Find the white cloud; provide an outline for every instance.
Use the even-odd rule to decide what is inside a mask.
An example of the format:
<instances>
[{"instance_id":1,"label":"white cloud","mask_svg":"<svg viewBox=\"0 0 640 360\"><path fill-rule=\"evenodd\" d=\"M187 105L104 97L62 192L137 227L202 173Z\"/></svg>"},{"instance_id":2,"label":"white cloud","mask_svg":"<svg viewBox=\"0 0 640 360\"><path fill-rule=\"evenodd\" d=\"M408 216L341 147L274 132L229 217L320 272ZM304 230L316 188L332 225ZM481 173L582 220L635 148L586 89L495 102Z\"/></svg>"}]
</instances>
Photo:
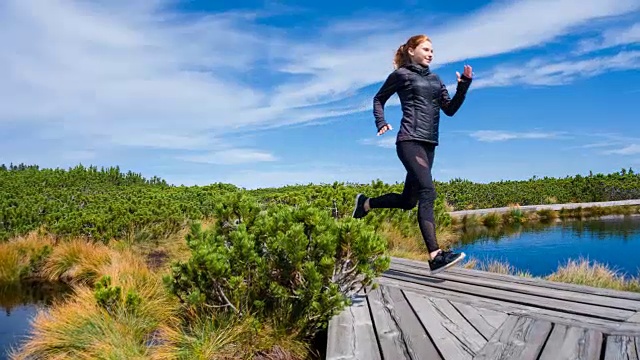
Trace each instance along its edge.
<instances>
[{"instance_id":1,"label":"white cloud","mask_svg":"<svg viewBox=\"0 0 640 360\"><path fill-rule=\"evenodd\" d=\"M479 130L477 131L472 131L469 135L479 141L486 142L495 142L512 140L521 139L555 139L562 137L562 133L552 132L515 132L509 131L487 130Z\"/></svg>"},{"instance_id":2,"label":"white cloud","mask_svg":"<svg viewBox=\"0 0 640 360\"><path fill-rule=\"evenodd\" d=\"M578 48L576 53L585 53L614 47L624 45L635 44L640 42L640 22L626 27L617 27L604 31L600 37L580 41Z\"/></svg>"},{"instance_id":3,"label":"white cloud","mask_svg":"<svg viewBox=\"0 0 640 360\"><path fill-rule=\"evenodd\" d=\"M234 132L309 122L371 109L371 100L363 107L358 91L363 87L378 83L391 71L391 61L396 48L410 35L423 30L423 15L391 14L397 18L421 19L414 28L400 29L397 22L366 22L372 18L343 19L309 31L314 41L307 41L306 34L295 36L256 21L266 13L178 14L168 6L172 1L155 0L146 2L53 0L49 1L6 0L0 4L1 46L12 51L0 52L0 132L11 124L32 124L28 138L36 140L43 134L53 134L61 142L78 144L69 154L77 154L79 159L87 159L88 151L99 159L123 146L194 151L199 152L181 156L182 160L209 162L223 158L232 163L247 161L271 161L273 156L266 151L237 149L221 157L221 148ZM640 7L636 0L526 0L516 3L501 1L473 13L444 21L436 18L430 32L435 44L437 66L453 61L491 56L542 45L596 19L625 14ZM10 159L23 156L17 149L6 148L3 155ZM622 63L637 59L637 53L627 51L618 61ZM57 146L53 141L38 144L45 153ZM255 83L256 76L273 79L270 83ZM456 74L442 75L445 80L453 79Z\"/></svg>"},{"instance_id":4,"label":"white cloud","mask_svg":"<svg viewBox=\"0 0 640 360\"><path fill-rule=\"evenodd\" d=\"M368 145L373 145L384 148L395 148L396 140L396 136L392 134L387 134L389 135L382 135L386 137L376 138L370 138L362 139L359 144Z\"/></svg>"},{"instance_id":5,"label":"white cloud","mask_svg":"<svg viewBox=\"0 0 640 360\"><path fill-rule=\"evenodd\" d=\"M203 155L193 155L178 157L181 159L192 162L214 164L228 165L237 164L263 162L270 162L278 160L273 154L267 152L251 149L236 148L238 149L229 149L216 151Z\"/></svg>"},{"instance_id":6,"label":"white cloud","mask_svg":"<svg viewBox=\"0 0 640 360\"><path fill-rule=\"evenodd\" d=\"M341 164L298 164L287 166L274 166L267 170L242 170L227 174L220 181L234 184L238 186L250 189L268 187L277 187L289 184L307 184L311 183L318 184L329 184L335 182L368 183L376 179L391 183L405 180L405 170L399 162L395 162L387 166L357 166ZM192 183L192 179L185 179L186 183ZM203 182L209 183L210 179Z\"/></svg>"},{"instance_id":7,"label":"white cloud","mask_svg":"<svg viewBox=\"0 0 640 360\"><path fill-rule=\"evenodd\" d=\"M523 84L549 86L566 84L581 78L591 77L608 72L640 68L640 51L623 51L613 55L579 60L575 59L558 62L550 62L537 58L523 64L503 64L495 67L488 76L475 80L473 84L473 89L510 86Z\"/></svg>"},{"instance_id":8,"label":"white cloud","mask_svg":"<svg viewBox=\"0 0 640 360\"><path fill-rule=\"evenodd\" d=\"M633 155L640 154L640 144L631 144L621 148L610 150L604 151L604 154L627 155Z\"/></svg>"},{"instance_id":9,"label":"white cloud","mask_svg":"<svg viewBox=\"0 0 640 360\"><path fill-rule=\"evenodd\" d=\"M500 1L478 11L455 19L447 19L446 23L435 25L429 35L433 38L436 57L434 67L456 61L491 56L540 45L568 33L573 29L596 19L623 14L640 8L640 4L633 0L546 0L540 1L526 0L515 3ZM282 70L313 75L311 80L280 86L274 104L295 104L299 106L325 103L352 95L354 90L382 81L391 70L391 61L396 50L411 34L423 32L423 24L413 28L390 32L383 28L354 39L350 43L336 47L316 42L295 47L289 53L289 64Z\"/></svg>"}]
</instances>

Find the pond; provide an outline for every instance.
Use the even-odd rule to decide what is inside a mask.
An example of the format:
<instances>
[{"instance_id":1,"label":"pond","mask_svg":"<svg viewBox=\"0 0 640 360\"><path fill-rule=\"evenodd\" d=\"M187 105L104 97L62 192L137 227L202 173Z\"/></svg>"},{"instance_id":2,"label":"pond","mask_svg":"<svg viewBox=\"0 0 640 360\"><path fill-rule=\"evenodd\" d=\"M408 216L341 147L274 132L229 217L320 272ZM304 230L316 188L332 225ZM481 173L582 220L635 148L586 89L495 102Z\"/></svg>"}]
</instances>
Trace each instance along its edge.
<instances>
[{"instance_id":1,"label":"pond","mask_svg":"<svg viewBox=\"0 0 640 360\"><path fill-rule=\"evenodd\" d=\"M68 287L59 284L37 283L30 283L19 285L0 285L0 360L8 359L8 353L12 347L17 347L25 336L28 335L30 327L30 321L40 308L46 307L55 299L60 298L69 291Z\"/></svg>"},{"instance_id":2,"label":"pond","mask_svg":"<svg viewBox=\"0 0 640 360\"><path fill-rule=\"evenodd\" d=\"M545 224L540 223L523 226L506 226L499 229L490 230L484 226L465 231L461 242L453 249L463 251L469 256L483 262L495 260L508 263L519 270L525 270L535 276L545 276L554 272L571 259L575 260L586 259L604 264L626 276L639 276L640 262L637 255L640 251L640 215L630 215L626 216L611 216L582 220L569 220Z\"/></svg>"}]
</instances>

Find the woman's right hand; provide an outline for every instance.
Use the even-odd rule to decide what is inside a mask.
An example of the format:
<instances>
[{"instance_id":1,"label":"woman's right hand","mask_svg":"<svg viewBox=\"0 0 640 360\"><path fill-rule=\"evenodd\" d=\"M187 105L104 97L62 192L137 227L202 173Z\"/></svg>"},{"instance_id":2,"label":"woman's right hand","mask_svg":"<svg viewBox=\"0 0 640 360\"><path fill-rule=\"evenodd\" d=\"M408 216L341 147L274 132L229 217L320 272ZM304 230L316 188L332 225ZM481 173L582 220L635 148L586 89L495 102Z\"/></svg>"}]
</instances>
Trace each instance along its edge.
<instances>
[{"instance_id":1,"label":"woman's right hand","mask_svg":"<svg viewBox=\"0 0 640 360\"><path fill-rule=\"evenodd\" d=\"M380 129L377 134L379 136L390 130L392 130L392 128L390 124L387 124L380 128Z\"/></svg>"}]
</instances>

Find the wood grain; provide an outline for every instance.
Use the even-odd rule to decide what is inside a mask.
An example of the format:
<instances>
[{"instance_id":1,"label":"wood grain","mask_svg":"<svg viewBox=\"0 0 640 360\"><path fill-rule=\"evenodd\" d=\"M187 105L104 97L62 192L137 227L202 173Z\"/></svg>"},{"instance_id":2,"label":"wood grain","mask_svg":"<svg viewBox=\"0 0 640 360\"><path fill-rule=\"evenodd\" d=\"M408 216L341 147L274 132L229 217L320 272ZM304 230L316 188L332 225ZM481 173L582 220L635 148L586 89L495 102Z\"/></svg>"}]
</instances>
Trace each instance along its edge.
<instances>
[{"instance_id":1,"label":"wood grain","mask_svg":"<svg viewBox=\"0 0 640 360\"><path fill-rule=\"evenodd\" d=\"M474 278L481 278L529 285L539 287L566 290L581 293L606 296L608 297L635 300L640 302L640 293L602 288L576 284L549 281L541 278L530 278L511 275L494 273L472 269L467 269L460 267L451 267L446 272L431 276L437 277L443 274L454 274ZM402 264L421 269L429 270L428 264L421 261L392 257L391 260L391 270L397 264Z\"/></svg>"},{"instance_id":2,"label":"wood grain","mask_svg":"<svg viewBox=\"0 0 640 360\"><path fill-rule=\"evenodd\" d=\"M509 279L497 279L465 276L455 273L449 273L445 272L435 275L431 275L430 271L423 268L402 264L394 264L390 270L393 271L399 271L411 274L419 275L433 279L443 280L456 283L481 286L491 290L493 289L504 290L511 292L531 295L577 303L587 304L617 309L627 310L631 312L635 312L640 310L640 301L586 293L576 292L569 289L558 289L546 287L535 286L509 281Z\"/></svg>"},{"instance_id":3,"label":"wood grain","mask_svg":"<svg viewBox=\"0 0 640 360\"><path fill-rule=\"evenodd\" d=\"M330 321L328 331L326 360L347 360L364 359L381 360L382 358L377 343L376 334L374 333L372 320L369 311L368 302L364 296L360 295L354 299L354 304L336 316Z\"/></svg>"},{"instance_id":4,"label":"wood grain","mask_svg":"<svg viewBox=\"0 0 640 360\"><path fill-rule=\"evenodd\" d=\"M553 330L549 338L542 354L539 360L599 360L601 352L603 334L598 331L576 327L570 327L562 325L556 325Z\"/></svg>"},{"instance_id":5,"label":"wood grain","mask_svg":"<svg viewBox=\"0 0 640 360\"><path fill-rule=\"evenodd\" d=\"M543 296L514 292L506 290L487 288L482 286L449 281L439 281L427 277L390 270L384 276L400 279L435 288L453 291L462 294L470 294L479 296L490 299L502 300L515 303L534 306L579 315L587 315L591 317L598 317L604 319L619 321L625 321L633 315L636 311L625 310L596 305L577 303L570 301L550 298Z\"/></svg>"},{"instance_id":6,"label":"wood grain","mask_svg":"<svg viewBox=\"0 0 640 360\"><path fill-rule=\"evenodd\" d=\"M462 303L451 301L451 304L481 333L485 339L489 339L504 322L508 316L505 312L503 312L481 308Z\"/></svg>"},{"instance_id":7,"label":"wood grain","mask_svg":"<svg viewBox=\"0 0 640 360\"><path fill-rule=\"evenodd\" d=\"M372 312L378 337L381 345L382 352L384 359L410 359L414 360L425 359L442 360L440 356L417 317L399 289L381 286L369 294L369 302Z\"/></svg>"},{"instance_id":8,"label":"wood grain","mask_svg":"<svg viewBox=\"0 0 640 360\"><path fill-rule=\"evenodd\" d=\"M434 342L436 346L442 354L446 354L446 358L455 359L472 359L475 355L486 343L486 339L468 322L459 313L447 300L423 296L413 293L405 292L406 297Z\"/></svg>"},{"instance_id":9,"label":"wood grain","mask_svg":"<svg viewBox=\"0 0 640 360\"><path fill-rule=\"evenodd\" d=\"M638 351L638 338L627 336L609 336L606 342L606 348L604 360L640 360L640 355Z\"/></svg>"},{"instance_id":10,"label":"wood grain","mask_svg":"<svg viewBox=\"0 0 640 360\"><path fill-rule=\"evenodd\" d=\"M479 352L475 358L477 360L536 360L542 349L552 327L552 323L546 321L523 317L515 316L509 316L505 322L496 332L488 342L486 346Z\"/></svg>"}]
</instances>

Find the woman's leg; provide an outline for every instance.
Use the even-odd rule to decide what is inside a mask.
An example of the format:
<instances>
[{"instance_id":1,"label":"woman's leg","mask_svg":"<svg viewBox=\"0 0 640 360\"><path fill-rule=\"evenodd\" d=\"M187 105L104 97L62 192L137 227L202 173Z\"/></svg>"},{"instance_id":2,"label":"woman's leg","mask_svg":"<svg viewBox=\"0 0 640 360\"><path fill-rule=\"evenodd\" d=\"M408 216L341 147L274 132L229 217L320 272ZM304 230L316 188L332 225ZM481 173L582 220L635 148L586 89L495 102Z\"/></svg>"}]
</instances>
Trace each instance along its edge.
<instances>
[{"instance_id":1,"label":"woman's leg","mask_svg":"<svg viewBox=\"0 0 640 360\"><path fill-rule=\"evenodd\" d=\"M431 173L435 151L435 146L427 143L413 142L400 142L397 146L398 155L407 171L407 180L402 194L386 194L380 197L368 200L371 208L380 207L389 207L412 208L415 204L417 196L418 206L418 223L426 246L430 254L431 259L429 263L432 273L437 273L453 265L465 257L464 253L459 254L440 250L436 237L436 229L434 209L435 200L437 196ZM354 214L359 210L362 216L366 215L367 210L364 206L368 199L360 194L356 202L356 210Z\"/></svg>"},{"instance_id":2,"label":"woman's leg","mask_svg":"<svg viewBox=\"0 0 640 360\"><path fill-rule=\"evenodd\" d=\"M406 175L403 190L401 194L395 193L389 193L373 198L369 198L362 194L357 194L355 202L355 207L353 213L353 217L358 218L364 217L372 208L394 208L408 210L413 209L418 202L418 197L419 183L414 173L408 171Z\"/></svg>"},{"instance_id":3,"label":"woman's leg","mask_svg":"<svg viewBox=\"0 0 640 360\"><path fill-rule=\"evenodd\" d=\"M433 181L431 171L434 158L435 146L427 143L411 142L400 142L398 145L398 154L407 171L416 179L417 187L418 211L418 223L426 246L433 258L436 252L440 249L436 237L436 228L434 210L434 205L437 194Z\"/></svg>"}]
</instances>

